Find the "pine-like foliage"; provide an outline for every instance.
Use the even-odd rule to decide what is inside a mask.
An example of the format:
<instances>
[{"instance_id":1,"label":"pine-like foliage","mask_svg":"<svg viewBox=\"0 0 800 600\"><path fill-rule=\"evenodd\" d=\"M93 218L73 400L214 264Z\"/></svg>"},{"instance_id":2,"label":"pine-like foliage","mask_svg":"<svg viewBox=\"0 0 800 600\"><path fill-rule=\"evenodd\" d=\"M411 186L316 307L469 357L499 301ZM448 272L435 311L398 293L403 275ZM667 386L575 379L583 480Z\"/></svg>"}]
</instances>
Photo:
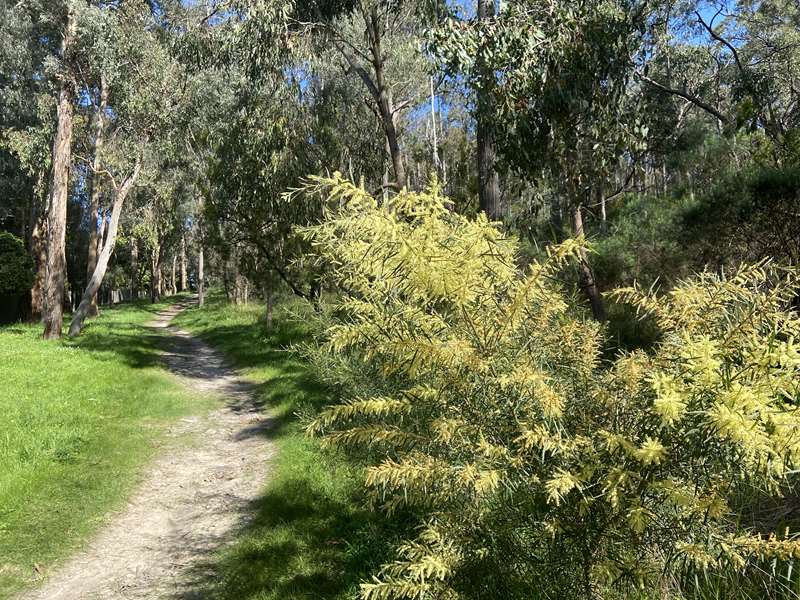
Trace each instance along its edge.
<instances>
[{"instance_id":1,"label":"pine-like foliage","mask_svg":"<svg viewBox=\"0 0 800 600\"><path fill-rule=\"evenodd\" d=\"M601 360L602 327L575 312L557 280L564 263L578 257L580 239L551 248L547 259L520 270L516 244L482 216L472 220L452 212L435 187L421 193L402 192L382 203L337 175L330 179L315 179L309 187L328 196L334 206L324 223L303 231L345 294L330 314L324 346L329 353L325 368L357 360L368 364L382 396L350 398L321 412L308 429L328 442L372 456L365 482L375 503L388 511L414 511L425 525L397 550L397 559L361 587L364 599L493 598L681 597L681 583L690 571L742 569L759 561L800 557L800 542L784 530L775 535L745 530L732 507L732 500L755 490L776 492L785 482L800 453L800 416L797 411L800 380L800 318L786 307L797 290L795 274L764 265L745 268L726 280L707 273L682 284L664 298L624 289L617 294L654 315L663 331L663 341L654 351L623 354L610 363Z\"/></svg>"}]
</instances>

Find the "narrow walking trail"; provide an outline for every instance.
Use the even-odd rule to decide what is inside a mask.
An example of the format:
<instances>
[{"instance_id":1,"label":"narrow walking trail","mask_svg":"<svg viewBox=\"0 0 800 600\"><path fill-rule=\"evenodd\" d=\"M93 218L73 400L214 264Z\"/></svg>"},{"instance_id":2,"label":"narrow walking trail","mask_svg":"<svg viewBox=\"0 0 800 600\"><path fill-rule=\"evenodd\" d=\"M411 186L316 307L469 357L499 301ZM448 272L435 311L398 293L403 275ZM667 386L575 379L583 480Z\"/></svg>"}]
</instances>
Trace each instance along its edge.
<instances>
[{"instance_id":1,"label":"narrow walking trail","mask_svg":"<svg viewBox=\"0 0 800 600\"><path fill-rule=\"evenodd\" d=\"M271 421L261 414L254 403L252 387L227 366L219 353L197 338L169 326L171 319L186 306L176 305L158 314L151 327L166 328L164 360L171 371L178 375L192 390L221 395L225 406L206 414L183 418L170 429L167 439L128 502L78 555L71 558L39 588L23 596L21 600L203 598L201 588L210 555L230 538L237 528L247 522L251 507L265 481L266 464L275 449L266 436Z\"/></svg>"}]
</instances>

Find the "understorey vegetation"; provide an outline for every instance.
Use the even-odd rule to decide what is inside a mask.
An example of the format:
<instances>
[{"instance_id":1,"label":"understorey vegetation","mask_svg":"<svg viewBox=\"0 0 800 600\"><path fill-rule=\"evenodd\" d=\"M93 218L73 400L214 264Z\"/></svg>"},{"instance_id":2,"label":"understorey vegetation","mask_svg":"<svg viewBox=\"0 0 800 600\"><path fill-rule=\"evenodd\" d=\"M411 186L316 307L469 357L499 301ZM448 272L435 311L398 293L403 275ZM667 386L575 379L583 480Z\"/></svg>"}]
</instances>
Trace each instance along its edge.
<instances>
[{"instance_id":1,"label":"understorey vegetation","mask_svg":"<svg viewBox=\"0 0 800 600\"><path fill-rule=\"evenodd\" d=\"M415 511L419 521L412 535L396 547L396 557L360 588L364 598L489 597L629 597L655 589L656 597L692 595L696 574L758 572L777 562L782 575L800 554L800 541L787 529L769 530L742 523L741 503L788 489L799 458L800 318L790 307L798 291L798 273L765 263L742 267L724 277L706 273L678 283L666 297L623 287L612 294L655 321L661 340L649 351L620 352L610 360L603 359L604 328L579 310L565 293L558 274L580 258L584 240L570 240L548 249L547 256L520 269L519 243L481 216L473 220L453 213L436 187L379 202L365 190L338 178L315 180L308 191L326 194L335 207L322 224L303 231L341 293L325 314L322 340L312 353L344 399L316 415L306 430L368 462L364 480L373 508L384 512Z\"/></svg>"}]
</instances>

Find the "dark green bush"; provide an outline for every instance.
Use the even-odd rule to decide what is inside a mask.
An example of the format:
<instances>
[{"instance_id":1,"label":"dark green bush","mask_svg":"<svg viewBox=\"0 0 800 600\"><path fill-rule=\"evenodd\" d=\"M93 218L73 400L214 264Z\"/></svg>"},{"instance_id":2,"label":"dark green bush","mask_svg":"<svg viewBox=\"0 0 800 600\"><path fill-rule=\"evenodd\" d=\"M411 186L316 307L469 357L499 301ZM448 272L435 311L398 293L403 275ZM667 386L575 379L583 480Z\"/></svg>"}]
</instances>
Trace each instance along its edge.
<instances>
[{"instance_id":1,"label":"dark green bush","mask_svg":"<svg viewBox=\"0 0 800 600\"><path fill-rule=\"evenodd\" d=\"M22 240L9 233L0 233L0 295L9 295L22 294L31 288L34 278L34 263L27 251Z\"/></svg>"},{"instance_id":2,"label":"dark green bush","mask_svg":"<svg viewBox=\"0 0 800 600\"><path fill-rule=\"evenodd\" d=\"M676 198L647 196L631 196L615 208L608 218L611 226L608 236L593 239L595 254L592 262L601 288L608 289L622 285L630 285L634 282L650 287L657 280L661 287L667 288L689 275L687 245L683 235L683 214L691 208L690 201Z\"/></svg>"},{"instance_id":3,"label":"dark green bush","mask_svg":"<svg viewBox=\"0 0 800 600\"><path fill-rule=\"evenodd\" d=\"M698 203L683 215L683 224L687 237L694 245L696 266L708 266L717 269L734 267L743 262L755 262L769 256L783 263L800 265L800 220L796 217L800 203L800 168L785 168L780 169L761 169L738 173L722 181L699 199Z\"/></svg>"}]
</instances>

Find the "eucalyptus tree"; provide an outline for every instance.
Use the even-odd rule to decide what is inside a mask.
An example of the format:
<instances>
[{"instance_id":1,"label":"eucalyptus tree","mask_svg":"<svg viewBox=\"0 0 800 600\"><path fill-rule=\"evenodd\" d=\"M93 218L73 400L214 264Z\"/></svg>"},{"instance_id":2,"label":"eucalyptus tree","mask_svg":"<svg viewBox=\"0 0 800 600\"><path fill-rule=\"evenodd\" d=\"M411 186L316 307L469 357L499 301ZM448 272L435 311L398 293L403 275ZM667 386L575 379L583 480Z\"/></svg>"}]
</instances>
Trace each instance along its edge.
<instances>
[{"instance_id":1,"label":"eucalyptus tree","mask_svg":"<svg viewBox=\"0 0 800 600\"><path fill-rule=\"evenodd\" d=\"M595 205L609 187L610 176L622 159L629 159L646 133L629 101L630 82L644 29L645 4L637 0L615 0L541 3L524 1L508 3L493 21L482 19L469 24L451 20L437 32L432 45L450 72L481 80L487 70L499 74L494 93L498 155L504 167L532 181L542 183L554 189L572 223L572 233L579 238L585 234L584 215L586 209ZM590 301L594 317L605 320L603 300L587 256L584 250L580 266L581 287Z\"/></svg>"},{"instance_id":2,"label":"eucalyptus tree","mask_svg":"<svg viewBox=\"0 0 800 600\"><path fill-rule=\"evenodd\" d=\"M299 87L288 81L275 81L272 89L252 88L244 106L229 116L226 133L221 138L208 168L209 189L204 205L205 222L216 225L207 229L207 238L219 248L234 247L244 244L255 251L259 258L256 262L263 263L297 295L307 297L311 295L305 281L290 269L293 244L297 242L292 232L295 225L307 223L319 214L319 207L312 202L288 197L284 193L287 189L298 186L301 178L317 170L318 165L309 126L313 122L298 101Z\"/></svg>"},{"instance_id":3,"label":"eucalyptus tree","mask_svg":"<svg viewBox=\"0 0 800 600\"><path fill-rule=\"evenodd\" d=\"M0 202L0 228L15 232L24 239L36 263L36 275L31 291L30 317L37 319L41 316L43 301L42 294L46 270L46 257L44 241L44 210L48 187L52 141L54 130L54 79L46 75L46 64L52 64L51 57L57 54L59 47L58 23L51 19L41 18L32 6L9 0L1 0L0 5L0 188L3 192Z\"/></svg>"},{"instance_id":4,"label":"eucalyptus tree","mask_svg":"<svg viewBox=\"0 0 800 600\"><path fill-rule=\"evenodd\" d=\"M308 118L308 131L313 141L308 150L313 153L317 170L340 171L354 181L364 180L368 186L377 187L387 182L391 163L388 159L386 151L386 141L382 126L370 103L364 101L364 93L361 87L352 85L352 75L343 69L338 56L327 53L306 52L296 56L296 63L303 66L301 86L296 97L301 109ZM408 157L408 132L406 132L405 151Z\"/></svg>"},{"instance_id":5,"label":"eucalyptus tree","mask_svg":"<svg viewBox=\"0 0 800 600\"><path fill-rule=\"evenodd\" d=\"M62 330L66 263L65 247L67 223L67 207L72 169L74 165L73 146L75 110L78 103L83 101L81 86L82 75L89 71L94 55L94 24L98 11L105 12L119 9L116 3L95 2L23 0L5 8L5 19L30 22L28 47L36 49L36 58L27 74L29 79L40 82L37 87L49 86L55 102L55 124L50 145L50 159L45 165L43 160L28 160L31 170L38 169L37 181L42 182L46 167L49 171L46 200L42 211L43 217L33 229L32 239L41 236L43 261L42 294L44 333L45 338L59 338ZM34 311L36 307L37 286L34 286ZM46 187L38 183L37 190ZM37 230L40 223L42 231L40 235Z\"/></svg>"},{"instance_id":6,"label":"eucalyptus tree","mask_svg":"<svg viewBox=\"0 0 800 600\"><path fill-rule=\"evenodd\" d=\"M496 219L501 216L499 179L496 167L496 136L494 99L496 83L495 72L492 67L490 56L491 49L485 44L479 43L475 58L476 118L477 154L477 164L479 183L479 197L481 210L485 212L489 218ZM490 24L496 14L494 0L478 0L476 16L481 25Z\"/></svg>"},{"instance_id":7,"label":"eucalyptus tree","mask_svg":"<svg viewBox=\"0 0 800 600\"><path fill-rule=\"evenodd\" d=\"M104 44L97 53L101 83L105 81L110 98L111 114L106 115L109 139L100 157L96 153L91 165L95 178L102 175L110 189L111 208L104 238L80 304L73 316L69 332L71 336L79 334L86 317L91 313L93 300L102 281L115 245L121 214L126 200L144 167L151 169L150 179L156 178L161 167L160 154L176 114L180 111L184 97L182 89L174 85L181 81L182 70L158 35L158 29L153 26L153 16L147 6L123 5L112 12L98 8L94 16L102 23L101 28L114 30L115 35L109 36L110 44Z\"/></svg>"},{"instance_id":8,"label":"eucalyptus tree","mask_svg":"<svg viewBox=\"0 0 800 600\"><path fill-rule=\"evenodd\" d=\"M394 181L386 184L398 190L407 185L407 175L400 141L402 113L414 107L425 94L428 79L422 55L419 49L424 27L432 22L431 5L411 1L393 2L382 0L357 0L345 3L317 1L297 2L293 18L300 31L312 34L311 42L316 53L334 47L346 73L358 78L368 95L368 103L379 121L394 174Z\"/></svg>"},{"instance_id":9,"label":"eucalyptus tree","mask_svg":"<svg viewBox=\"0 0 800 600\"><path fill-rule=\"evenodd\" d=\"M52 28L47 24L35 20L34 16L10 0L0 0L0 186L4 191L0 203L0 226L25 238L29 238L33 224L32 218L39 207L32 206L46 189L44 174L47 170L52 126L51 110L53 92L51 79L39 76L46 58L57 51L53 44L42 42L39 38L52 39Z\"/></svg>"},{"instance_id":10,"label":"eucalyptus tree","mask_svg":"<svg viewBox=\"0 0 800 600\"><path fill-rule=\"evenodd\" d=\"M784 0L751 1L745 0L714 2L696 0L679 4L666 3L657 5L649 42L650 62L636 71L639 80L656 91L690 105L708 116L719 132L729 136L741 131L762 136L768 144L766 155L776 165L795 163L798 158L798 129L800 125L800 90L797 84L800 71L800 8L795 1Z\"/></svg>"},{"instance_id":11,"label":"eucalyptus tree","mask_svg":"<svg viewBox=\"0 0 800 600\"><path fill-rule=\"evenodd\" d=\"M60 22L60 46L57 56L52 57L57 61L53 75L58 82L56 129L52 144L51 174L45 213L45 266L43 318L45 339L61 338L66 267L65 249L68 189L71 166L71 154L75 92L75 64L77 31L76 8L72 2L55 2L53 7L44 10Z\"/></svg>"}]
</instances>

